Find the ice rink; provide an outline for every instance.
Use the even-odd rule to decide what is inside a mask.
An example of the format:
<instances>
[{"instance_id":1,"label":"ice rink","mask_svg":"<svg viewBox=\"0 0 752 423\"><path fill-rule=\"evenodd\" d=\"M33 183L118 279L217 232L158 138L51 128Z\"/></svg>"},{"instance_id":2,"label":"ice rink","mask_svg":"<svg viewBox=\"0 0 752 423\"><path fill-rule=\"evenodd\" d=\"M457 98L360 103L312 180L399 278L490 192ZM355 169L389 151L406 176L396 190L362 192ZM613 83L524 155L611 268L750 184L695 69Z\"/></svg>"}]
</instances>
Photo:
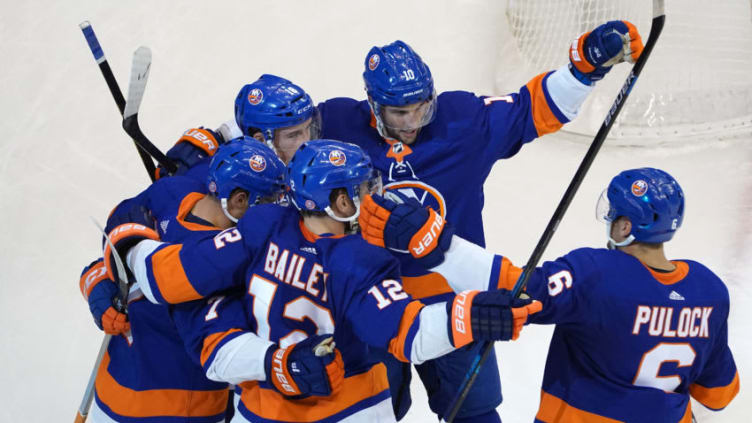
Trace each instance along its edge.
<instances>
[{"instance_id":1,"label":"ice rink","mask_svg":"<svg viewBox=\"0 0 752 423\"><path fill-rule=\"evenodd\" d=\"M132 52L142 44L153 49L153 66L139 116L143 132L165 152L186 128L201 125L215 127L231 117L237 89L266 72L285 76L306 89L316 101L337 96L364 98L361 67L368 48L401 39L411 44L431 67L438 91L461 89L483 94L506 94L494 91L503 12L493 0L442 0L358 2L344 0L292 1L101 1L1 0L0 31L0 127L5 135L0 143L0 220L4 226L0 258L0 348L0 422L72 422L102 338L77 288L81 268L100 254L100 236L89 217L103 221L117 201L141 191L149 181L131 142L121 128L118 112L77 24L90 19L122 90L126 92ZM695 404L699 422L744 422L752 416L752 393L746 388L752 369L752 293L748 280L752 265L752 239L747 228L752 216L752 143L748 137L649 148L604 146L543 258L551 259L579 246L604 246L605 228L593 218L597 197L613 175L625 168L651 166L667 170L681 183L687 197L684 225L666 249L671 258L690 258L703 262L725 280L731 296L729 340L742 380L742 392L726 410L715 414ZM515 158L498 163L486 185L485 225L489 248L522 265L528 258L588 146L559 136L548 136L525 147ZM504 397L500 411L504 422L531 422L536 411L551 327L528 327L519 342L497 345ZM412 385L413 405L404 423L436 422L428 408L424 390L416 375ZM652 77L648 66L638 82Z\"/></svg>"}]
</instances>

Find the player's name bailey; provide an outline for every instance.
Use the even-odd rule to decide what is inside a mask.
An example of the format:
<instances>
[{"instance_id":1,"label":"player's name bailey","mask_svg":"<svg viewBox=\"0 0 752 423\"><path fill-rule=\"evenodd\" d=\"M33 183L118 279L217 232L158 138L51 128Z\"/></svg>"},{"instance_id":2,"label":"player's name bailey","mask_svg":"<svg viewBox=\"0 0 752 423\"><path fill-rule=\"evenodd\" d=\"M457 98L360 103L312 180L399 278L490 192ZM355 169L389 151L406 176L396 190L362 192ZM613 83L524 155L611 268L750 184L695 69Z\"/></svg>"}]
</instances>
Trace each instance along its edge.
<instances>
[{"instance_id":1,"label":"player's name bailey","mask_svg":"<svg viewBox=\"0 0 752 423\"><path fill-rule=\"evenodd\" d=\"M675 307L655 306L646 306L642 305L637 307L635 319L632 334L639 335L641 330L646 329L648 335L672 338L674 337L679 338L696 337L705 338L709 338L709 318L713 309L712 307L682 307L679 311L675 313Z\"/></svg>"},{"instance_id":2,"label":"player's name bailey","mask_svg":"<svg viewBox=\"0 0 752 423\"><path fill-rule=\"evenodd\" d=\"M315 297L319 298L323 301L327 300L326 283L329 273L324 272L323 268L319 263L314 262L308 273L307 277L300 278L307 258L292 252L286 249L281 250L275 243L270 242L267 251L264 267L265 272L274 278L281 282L305 291Z\"/></svg>"}]
</instances>

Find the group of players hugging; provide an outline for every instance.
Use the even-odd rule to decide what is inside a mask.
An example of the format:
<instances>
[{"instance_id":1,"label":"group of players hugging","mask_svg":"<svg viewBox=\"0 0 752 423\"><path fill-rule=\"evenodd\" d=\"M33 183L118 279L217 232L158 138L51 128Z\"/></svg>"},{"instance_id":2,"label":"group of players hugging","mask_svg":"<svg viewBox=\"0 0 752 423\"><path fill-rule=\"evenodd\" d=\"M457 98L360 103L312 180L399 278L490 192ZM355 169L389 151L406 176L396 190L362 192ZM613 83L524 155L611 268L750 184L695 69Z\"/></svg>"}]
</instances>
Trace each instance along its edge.
<instances>
[{"instance_id":1,"label":"group of players hugging","mask_svg":"<svg viewBox=\"0 0 752 423\"><path fill-rule=\"evenodd\" d=\"M188 129L167 155L179 165L176 174L163 176L138 195L119 203L106 223L113 247L83 270L80 285L97 325L113 337L98 370L90 422L391 422L402 419L412 403L409 388L412 362L426 390L430 409L442 419L482 342L516 340L525 324L555 324L543 378L537 422L691 422L691 396L711 410L723 409L739 391L739 378L727 340L728 290L719 278L697 261L666 259L663 246L682 225L685 194L672 176L656 168L625 169L613 178L598 201L598 216L607 225L608 248L580 248L533 270L524 294L516 299L510 293L522 270L507 258L485 250L482 216L485 181L496 161L514 156L525 143L557 130L574 118L592 88L616 63L636 60L644 47L635 26L625 21L611 21L583 34L571 44L569 64L534 77L516 93L494 98L458 91L436 94L430 69L406 43L399 41L369 50L364 62L365 100L334 98L315 105L302 88L283 78L266 74L241 89L235 101L235 119L215 129ZM454 422L500 422L501 386L495 353L490 354ZM120 279L131 282L126 314L114 309ZM127 264L119 273L113 255L117 254Z\"/></svg>"}]
</instances>

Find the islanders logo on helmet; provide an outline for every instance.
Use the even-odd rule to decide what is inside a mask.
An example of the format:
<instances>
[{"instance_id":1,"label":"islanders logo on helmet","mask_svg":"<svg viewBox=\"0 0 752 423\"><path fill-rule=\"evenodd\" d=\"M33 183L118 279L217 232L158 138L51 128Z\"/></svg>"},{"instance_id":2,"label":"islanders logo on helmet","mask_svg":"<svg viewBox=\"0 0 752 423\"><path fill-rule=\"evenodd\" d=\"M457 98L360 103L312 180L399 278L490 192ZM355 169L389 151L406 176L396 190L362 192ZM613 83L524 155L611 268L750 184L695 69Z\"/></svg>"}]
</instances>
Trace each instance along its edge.
<instances>
[{"instance_id":1,"label":"islanders logo on helmet","mask_svg":"<svg viewBox=\"0 0 752 423\"><path fill-rule=\"evenodd\" d=\"M312 210L316 208L316 204L313 200L307 199L305 202L305 206L308 210Z\"/></svg>"},{"instance_id":2,"label":"islanders logo on helmet","mask_svg":"<svg viewBox=\"0 0 752 423\"><path fill-rule=\"evenodd\" d=\"M370 71L374 71L378 66L380 62L380 56L377 54L373 54L369 57L368 62L368 67Z\"/></svg>"},{"instance_id":3,"label":"islanders logo on helmet","mask_svg":"<svg viewBox=\"0 0 752 423\"><path fill-rule=\"evenodd\" d=\"M335 166L341 166L345 165L346 161L346 156L344 152L340 150L332 150L329 154L328 158L330 163L334 165Z\"/></svg>"},{"instance_id":4,"label":"islanders logo on helmet","mask_svg":"<svg viewBox=\"0 0 752 423\"><path fill-rule=\"evenodd\" d=\"M257 105L263 101L263 97L264 97L262 90L258 88L253 88L249 93L247 99L248 97L248 102L252 105Z\"/></svg>"},{"instance_id":5,"label":"islanders logo on helmet","mask_svg":"<svg viewBox=\"0 0 752 423\"><path fill-rule=\"evenodd\" d=\"M249 159L249 164L251 169L256 172L261 172L265 170L266 168L266 161L265 159L262 155L256 154Z\"/></svg>"},{"instance_id":6,"label":"islanders logo on helmet","mask_svg":"<svg viewBox=\"0 0 752 423\"><path fill-rule=\"evenodd\" d=\"M211 181L209 184L208 188L211 193L216 193L217 191L217 186L215 181Z\"/></svg>"},{"instance_id":7,"label":"islanders logo on helmet","mask_svg":"<svg viewBox=\"0 0 752 423\"><path fill-rule=\"evenodd\" d=\"M632 194L638 197L642 196L647 192L648 188L648 183L643 180L637 180L633 182L631 186L631 190Z\"/></svg>"}]
</instances>

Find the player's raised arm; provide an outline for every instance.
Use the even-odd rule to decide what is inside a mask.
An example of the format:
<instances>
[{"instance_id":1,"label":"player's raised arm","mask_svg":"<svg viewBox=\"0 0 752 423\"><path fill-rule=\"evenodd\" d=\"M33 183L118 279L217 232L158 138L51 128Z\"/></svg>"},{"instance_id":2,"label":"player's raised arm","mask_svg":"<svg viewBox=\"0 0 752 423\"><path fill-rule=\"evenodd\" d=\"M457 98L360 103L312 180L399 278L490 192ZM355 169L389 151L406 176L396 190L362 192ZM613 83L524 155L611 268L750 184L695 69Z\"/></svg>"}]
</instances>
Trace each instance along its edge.
<instances>
[{"instance_id":1,"label":"player's raised arm","mask_svg":"<svg viewBox=\"0 0 752 423\"><path fill-rule=\"evenodd\" d=\"M638 58L644 48L638 32L634 25L626 21L610 21L575 38L569 49L569 63L554 71L546 72L534 77L516 93L497 97L481 97L478 102L486 112L486 119L489 142L489 153L495 158L504 158L515 154L521 145L543 135L557 131L565 124L576 118L582 105L596 83L608 73L614 65L626 61L632 63Z\"/></svg>"}]
</instances>

